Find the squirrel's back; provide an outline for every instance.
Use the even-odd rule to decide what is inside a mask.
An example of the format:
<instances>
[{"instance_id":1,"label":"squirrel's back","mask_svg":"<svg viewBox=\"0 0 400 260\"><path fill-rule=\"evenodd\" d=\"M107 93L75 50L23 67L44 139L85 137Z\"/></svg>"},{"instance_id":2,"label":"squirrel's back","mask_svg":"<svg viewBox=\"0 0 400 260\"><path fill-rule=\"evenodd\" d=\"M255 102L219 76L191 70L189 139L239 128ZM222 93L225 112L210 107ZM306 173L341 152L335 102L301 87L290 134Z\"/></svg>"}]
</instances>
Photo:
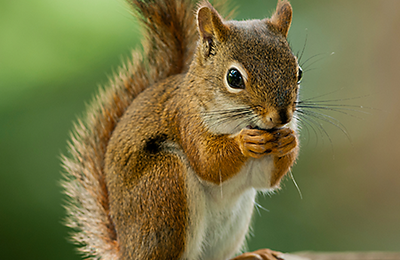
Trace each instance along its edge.
<instances>
[{"instance_id":1,"label":"squirrel's back","mask_svg":"<svg viewBox=\"0 0 400 260\"><path fill-rule=\"evenodd\" d=\"M143 43L144 53L133 52L132 60L123 67L105 90L101 90L90 105L87 113L82 120L78 120L71 135L71 139L67 156L63 156L63 164L65 171L63 185L69 198L66 208L68 213L67 224L75 230L72 237L73 241L81 246L80 251L87 256L96 259L117 259L119 247L116 238L115 228L110 218L108 193L103 170L104 164L104 156L109 139L118 121L136 96L149 86L172 75L186 72L193 57L196 45L197 33L194 11L195 3L191 0L153 0L149 1L133 0L128 0L137 18L141 22L145 37Z\"/></svg>"}]
</instances>

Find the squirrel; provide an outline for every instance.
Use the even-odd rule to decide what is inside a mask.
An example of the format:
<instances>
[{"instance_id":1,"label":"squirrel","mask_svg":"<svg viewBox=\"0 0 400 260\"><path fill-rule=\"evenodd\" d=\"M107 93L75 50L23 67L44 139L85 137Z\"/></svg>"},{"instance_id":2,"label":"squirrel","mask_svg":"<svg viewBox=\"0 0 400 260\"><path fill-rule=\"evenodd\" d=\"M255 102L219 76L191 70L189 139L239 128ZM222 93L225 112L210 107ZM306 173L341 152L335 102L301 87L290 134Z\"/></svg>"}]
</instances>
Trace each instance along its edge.
<instances>
[{"instance_id":1,"label":"squirrel","mask_svg":"<svg viewBox=\"0 0 400 260\"><path fill-rule=\"evenodd\" d=\"M64 176L64 189L69 198L67 205L67 225L75 230L72 239L81 246L79 250L90 259L103 259L281 259L281 253L267 249L240 254L249 229L257 192L270 192L279 188L281 180L293 165L298 155L299 145L295 112L302 71L287 41L287 37L292 18L292 7L287 0L278 0L276 10L270 18L243 21L225 20L207 0L198 3L190 0L128 0L144 29L143 52L133 52L133 60L123 67L108 88L101 90L89 108L86 117L76 124L69 143L69 156L63 156Z\"/></svg>"}]
</instances>

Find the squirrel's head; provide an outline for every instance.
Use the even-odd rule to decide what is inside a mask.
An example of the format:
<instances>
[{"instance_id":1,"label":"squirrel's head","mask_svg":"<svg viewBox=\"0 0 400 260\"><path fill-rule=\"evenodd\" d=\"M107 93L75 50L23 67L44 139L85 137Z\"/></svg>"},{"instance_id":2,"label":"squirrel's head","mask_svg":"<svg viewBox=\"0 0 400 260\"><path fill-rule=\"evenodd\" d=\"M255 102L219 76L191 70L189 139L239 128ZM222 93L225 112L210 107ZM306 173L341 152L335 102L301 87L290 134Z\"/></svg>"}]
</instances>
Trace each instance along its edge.
<instances>
[{"instance_id":1,"label":"squirrel's head","mask_svg":"<svg viewBox=\"0 0 400 260\"><path fill-rule=\"evenodd\" d=\"M286 39L292 18L292 7L287 1L279 1L275 12L271 18L261 20L239 21L224 21L214 8L207 2L203 3L198 10L197 15L198 28L200 36L196 57L194 61L195 69L192 73L196 73L195 77L201 81L201 86L205 88L200 91L209 102L204 102L204 107L203 115L206 123L217 132L234 134L245 127L268 129L281 127L291 122L294 114L302 71L298 64L297 59L292 52Z\"/></svg>"}]
</instances>

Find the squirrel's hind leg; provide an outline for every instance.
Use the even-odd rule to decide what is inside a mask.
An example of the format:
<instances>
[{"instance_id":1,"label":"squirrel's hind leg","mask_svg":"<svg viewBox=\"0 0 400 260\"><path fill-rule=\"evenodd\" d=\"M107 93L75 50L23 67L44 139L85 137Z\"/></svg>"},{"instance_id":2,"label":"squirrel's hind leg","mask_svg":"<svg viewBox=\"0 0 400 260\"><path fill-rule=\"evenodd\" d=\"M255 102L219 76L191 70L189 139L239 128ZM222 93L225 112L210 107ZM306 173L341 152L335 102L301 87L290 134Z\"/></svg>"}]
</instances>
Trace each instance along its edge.
<instances>
[{"instance_id":1,"label":"squirrel's hind leg","mask_svg":"<svg viewBox=\"0 0 400 260\"><path fill-rule=\"evenodd\" d=\"M185 181L186 169L181 161L177 156L167 152L161 152L160 154L156 154L146 162L146 167L141 171L140 176L133 185L122 185L121 191L124 195L122 200L115 204L113 208L114 221L116 225L118 240L120 245L121 259L127 260L128 259L180 259L185 249L186 230L188 215L186 196L186 188Z\"/></svg>"}]
</instances>

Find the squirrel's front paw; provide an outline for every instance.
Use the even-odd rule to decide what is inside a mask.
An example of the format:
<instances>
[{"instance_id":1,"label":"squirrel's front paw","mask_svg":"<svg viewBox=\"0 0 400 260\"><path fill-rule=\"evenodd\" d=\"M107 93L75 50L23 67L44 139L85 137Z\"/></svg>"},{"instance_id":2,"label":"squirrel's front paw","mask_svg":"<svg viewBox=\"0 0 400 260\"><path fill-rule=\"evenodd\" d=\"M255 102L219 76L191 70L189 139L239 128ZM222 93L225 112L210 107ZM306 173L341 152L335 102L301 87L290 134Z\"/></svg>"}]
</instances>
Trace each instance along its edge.
<instances>
[{"instance_id":1,"label":"squirrel's front paw","mask_svg":"<svg viewBox=\"0 0 400 260\"><path fill-rule=\"evenodd\" d=\"M266 154L272 154L281 157L287 154L293 150L297 145L297 139L294 131L288 128L280 129L272 131L263 130L255 129L249 129L245 128L247 129L242 129L240 133L235 137L241 150L243 155L248 157L259 158Z\"/></svg>"}]
</instances>

